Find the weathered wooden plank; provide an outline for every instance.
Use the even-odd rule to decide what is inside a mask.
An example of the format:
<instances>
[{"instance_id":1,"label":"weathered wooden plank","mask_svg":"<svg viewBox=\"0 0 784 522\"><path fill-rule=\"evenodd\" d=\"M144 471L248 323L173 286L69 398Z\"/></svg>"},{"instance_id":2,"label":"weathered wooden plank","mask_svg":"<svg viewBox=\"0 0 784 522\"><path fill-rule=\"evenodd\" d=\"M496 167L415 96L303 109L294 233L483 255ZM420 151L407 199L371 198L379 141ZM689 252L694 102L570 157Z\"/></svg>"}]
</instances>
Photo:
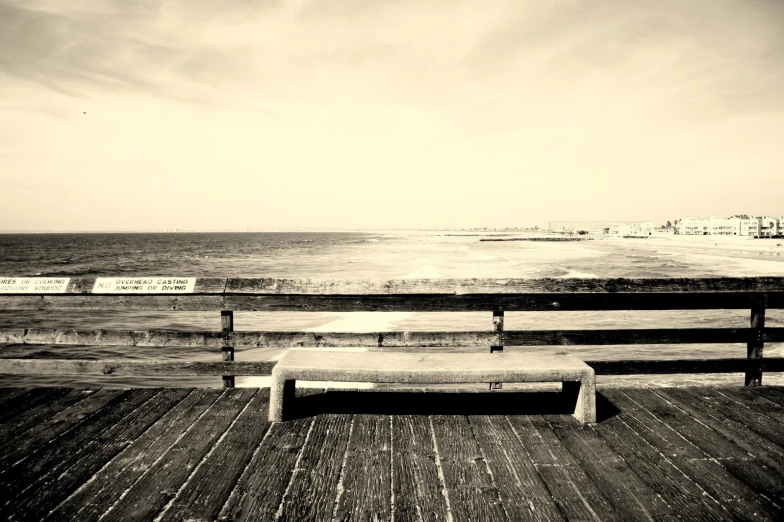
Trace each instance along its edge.
<instances>
[{"instance_id":1,"label":"weathered wooden plank","mask_svg":"<svg viewBox=\"0 0 784 522\"><path fill-rule=\"evenodd\" d=\"M683 520L704 520L723 521L733 517L717 500L706 492L680 471L671 461L667 449L654 447L631 426L636 424L634 417L640 414L641 408L636 406L625 408L621 413L590 427L614 451L619 454L640 479L652 490L662 497L665 502L679 513ZM607 412L615 406L601 394L597 398L597 407Z\"/></svg>"},{"instance_id":2,"label":"weathered wooden plank","mask_svg":"<svg viewBox=\"0 0 784 522\"><path fill-rule=\"evenodd\" d=\"M299 468L295 469L290 483L281 503L278 520L298 521L313 520L329 520L333 516L343 462L353 423L353 416L333 414L316 416L311 434L308 441L303 448Z\"/></svg>"},{"instance_id":3,"label":"weathered wooden plank","mask_svg":"<svg viewBox=\"0 0 784 522\"><path fill-rule=\"evenodd\" d=\"M784 277L711 277L706 278L615 278L610 279L592 278L496 279L424 279L379 281L375 280L327 280L248 278L196 278L194 293L209 294L229 293L290 295L311 294L377 294L381 295L434 293L445 294L486 293L532 293L536 292L557 293L581 292L604 293L643 292L784 292ZM72 277L66 290L66 294L89 294L93 292L96 277Z\"/></svg>"},{"instance_id":4,"label":"weathered wooden plank","mask_svg":"<svg viewBox=\"0 0 784 522\"><path fill-rule=\"evenodd\" d=\"M506 515L496 486L488 470L467 418L463 416L447 416L437 415L431 417L434 439L449 503L449 507L455 520L506 520Z\"/></svg>"},{"instance_id":5,"label":"weathered wooden plank","mask_svg":"<svg viewBox=\"0 0 784 522\"><path fill-rule=\"evenodd\" d=\"M15 469L10 472L18 478L20 474L25 477L26 488L14 493L12 505L13 514L9 520L39 520L86 481L108 461L134 440L187 394L187 390L136 390L128 396L127 404L134 408L118 418L112 414L121 408L106 413L98 430L87 429L79 434L87 437L68 437L65 444L44 453L43 457L30 462L24 470Z\"/></svg>"},{"instance_id":6,"label":"weathered wooden plank","mask_svg":"<svg viewBox=\"0 0 784 522\"><path fill-rule=\"evenodd\" d=\"M358 333L352 332L266 332L232 332L231 337L232 345L237 348L278 347L341 347L364 346L393 347L484 347L499 343L498 335L489 331L453 332L445 331L410 331ZM502 334L501 343L510 346L565 345L662 344L746 343L753 331L745 328L681 328L673 329L568 330L522 331L507 331ZM220 348L225 340L223 333L214 331L130 330L97 330L24 328L0 328L0 344L5 344L162 347L166 346ZM772 342L784 341L784 328L767 328L762 340Z\"/></svg>"},{"instance_id":7,"label":"weathered wooden plank","mask_svg":"<svg viewBox=\"0 0 784 522\"><path fill-rule=\"evenodd\" d=\"M128 490L134 485L153 464L165 454L178 439L217 399L222 390L201 389L193 391L162 417L145 432L59 505L45 519L54 522L62 520L97 521Z\"/></svg>"},{"instance_id":8,"label":"weathered wooden plank","mask_svg":"<svg viewBox=\"0 0 784 522\"><path fill-rule=\"evenodd\" d=\"M725 416L715 409L706 405L701 398L702 388L698 391L690 388L669 388L656 391L679 408L691 414L694 421L703 423L739 447L751 457L757 460L759 465L768 467L784 476L784 449L766 438L747 428L743 423Z\"/></svg>"},{"instance_id":9,"label":"weathered wooden plank","mask_svg":"<svg viewBox=\"0 0 784 522\"><path fill-rule=\"evenodd\" d=\"M180 490L159 521L206 520L216 520L222 508L252 456L264 437L270 425L267 421L269 402L269 389L263 389L257 393L226 431L225 435L214 447Z\"/></svg>"},{"instance_id":10,"label":"weathered wooden plank","mask_svg":"<svg viewBox=\"0 0 784 522\"><path fill-rule=\"evenodd\" d=\"M195 283L193 290L193 294L220 294L224 292L226 284L226 278L197 277ZM66 294L92 294L97 277L92 276L88 277L74 277L70 279L69 284L66 290ZM172 275L160 274L152 274L151 278L168 277L181 277L176 274ZM102 277L115 277L110 274L101 276ZM143 276L131 276L137 278ZM116 276L120 278L125 276Z\"/></svg>"},{"instance_id":11,"label":"weathered wooden plank","mask_svg":"<svg viewBox=\"0 0 784 522\"><path fill-rule=\"evenodd\" d=\"M597 293L644 292L784 292L784 277L712 277L708 278L616 278L612 279L580 278L557 279L553 278L531 279L430 279L376 281L370 280L324 280L245 278L229 278L226 285L226 293L294 295L305 294L377 294L381 295L400 294L525 293L541 292L548 293L591 292Z\"/></svg>"},{"instance_id":12,"label":"weathered wooden plank","mask_svg":"<svg viewBox=\"0 0 784 522\"><path fill-rule=\"evenodd\" d=\"M752 490L772 500L780 506L784 506L784 476L772 471L768 471L753 456L706 425L704 416L698 423L691 414L670 401L664 392L649 397L647 406L651 412L665 419L669 427L677 432L692 444L704 452L707 457L716 459L723 467ZM698 402L702 397L694 396ZM777 512L783 514L780 507Z\"/></svg>"},{"instance_id":13,"label":"weathered wooden plank","mask_svg":"<svg viewBox=\"0 0 784 522\"><path fill-rule=\"evenodd\" d=\"M619 514L602 494L580 466L559 441L547 422L541 416L506 416L522 445L551 494L560 510L568 520L594 520L598 521L615 520L622 520ZM563 421L568 422L567 416L563 416Z\"/></svg>"},{"instance_id":14,"label":"weathered wooden plank","mask_svg":"<svg viewBox=\"0 0 784 522\"><path fill-rule=\"evenodd\" d=\"M277 511L290 480L303 447L311 431L314 422L312 418L307 418L278 423L271 426L222 509L218 520L225 521L237 521L274 520Z\"/></svg>"},{"instance_id":15,"label":"weathered wooden plank","mask_svg":"<svg viewBox=\"0 0 784 522\"><path fill-rule=\"evenodd\" d=\"M762 333L762 340L765 342L784 342L784 328L780 327L766 327Z\"/></svg>"},{"instance_id":16,"label":"weathered wooden plank","mask_svg":"<svg viewBox=\"0 0 784 522\"><path fill-rule=\"evenodd\" d=\"M445 494L436 463L437 458L429 418L423 415L392 415L391 419L392 469L392 501L395 518L398 522L417 521L445 521L450 519Z\"/></svg>"},{"instance_id":17,"label":"weathered wooden plank","mask_svg":"<svg viewBox=\"0 0 784 522\"><path fill-rule=\"evenodd\" d=\"M701 359L693 359L663 360L617 360L613 361L603 360L586 360L585 362L594 369L597 375L662 374L675 374L680 373L684 374L725 373L743 373L750 360L743 358ZM764 358L762 362L763 371L784 371L784 358Z\"/></svg>"},{"instance_id":18,"label":"weathered wooden plank","mask_svg":"<svg viewBox=\"0 0 784 522\"><path fill-rule=\"evenodd\" d=\"M25 393L34 388L30 387L8 387L0 389L2 393L0 397L0 407L3 407L5 402L10 401L16 397Z\"/></svg>"},{"instance_id":19,"label":"weathered wooden plank","mask_svg":"<svg viewBox=\"0 0 784 522\"><path fill-rule=\"evenodd\" d=\"M756 387L750 391L754 393L761 396L770 401L780 405L784 407L784 389L776 387L765 386L761 387Z\"/></svg>"},{"instance_id":20,"label":"weathered wooden plank","mask_svg":"<svg viewBox=\"0 0 784 522\"><path fill-rule=\"evenodd\" d=\"M320 311L324 312L389 311L423 312L428 311L490 311L503 308L506 312L525 311L610 310L744 309L751 308L755 294L726 292L678 293L641 293L575 293L475 294L323 295L258 295L246 294L206 295L195 294L165 295L0 295L0 308L8 310L44 311L48 310L119 311L216 311L220 310L249 311ZM784 293L768 294L768 308L784 308Z\"/></svg>"},{"instance_id":21,"label":"weathered wooden plank","mask_svg":"<svg viewBox=\"0 0 784 522\"><path fill-rule=\"evenodd\" d=\"M697 391L693 390L689 391L695 398L703 403L703 407L708 407L730 419L740 422L749 429L772 441L779 446L784 447L784 431L780 422L769 417L731 399L709 388L701 388Z\"/></svg>"},{"instance_id":22,"label":"weathered wooden plank","mask_svg":"<svg viewBox=\"0 0 784 522\"><path fill-rule=\"evenodd\" d=\"M44 359L0 359L0 374L23 375L58 375L91 374L125 376L139 375L150 376L185 376L208 375L269 375L275 363L266 361L255 362L251 361L221 362L171 361L102 360L104 361L86 360Z\"/></svg>"},{"instance_id":23,"label":"weathered wooden plank","mask_svg":"<svg viewBox=\"0 0 784 522\"><path fill-rule=\"evenodd\" d=\"M235 388L225 390L224 394L206 411L163 457L153 464L145 473L104 516L112 520L132 521L137 520L151 520L165 508L204 457L213 447L215 442L226 430L258 390Z\"/></svg>"},{"instance_id":24,"label":"weathered wooden plank","mask_svg":"<svg viewBox=\"0 0 784 522\"><path fill-rule=\"evenodd\" d=\"M608 446L590 427L578 422L574 419L565 419L561 416L544 415L544 421L549 422L551 428L560 442L598 488L624 521L638 520L679 521L678 513L644 483L617 453Z\"/></svg>"},{"instance_id":25,"label":"weathered wooden plank","mask_svg":"<svg viewBox=\"0 0 784 522\"><path fill-rule=\"evenodd\" d=\"M0 410L0 425L13 421L26 413L41 405L45 405L50 402L67 393L67 389L61 388L33 388L19 395L12 399L4 401L2 410Z\"/></svg>"},{"instance_id":26,"label":"weathered wooden plank","mask_svg":"<svg viewBox=\"0 0 784 522\"><path fill-rule=\"evenodd\" d=\"M342 473L334 519L340 521L370 521L391 519L391 498L392 494L391 479L392 472L391 455L391 432L390 417L381 415L361 415L354 415L354 424L348 446Z\"/></svg>"},{"instance_id":27,"label":"weathered wooden plank","mask_svg":"<svg viewBox=\"0 0 784 522\"><path fill-rule=\"evenodd\" d=\"M96 391L89 389L72 389L62 388L57 390L56 394L49 396L49 400L14 417L9 419L0 426L0 446L20 434L48 419L87 397Z\"/></svg>"},{"instance_id":28,"label":"weathered wooden plank","mask_svg":"<svg viewBox=\"0 0 784 522\"><path fill-rule=\"evenodd\" d=\"M715 388L716 392L741 405L764 415L783 425L784 425L784 407L766 398L762 395L754 393L747 387L724 387ZM780 387L777 391L781 392Z\"/></svg>"},{"instance_id":29,"label":"weathered wooden plank","mask_svg":"<svg viewBox=\"0 0 784 522\"><path fill-rule=\"evenodd\" d=\"M239 311L295 311L344 312L367 311L412 312L481 311L486 313L501 308L507 312L528 311L609 310L741 309L750 308L753 294L721 293L668 293L664 294L628 293L609 294L591 293L553 294L535 294L494 294L434 295L430 294L414 295L249 295L229 294L225 296L224 308Z\"/></svg>"},{"instance_id":30,"label":"weathered wooden plank","mask_svg":"<svg viewBox=\"0 0 784 522\"><path fill-rule=\"evenodd\" d=\"M706 492L716 499L735 517L747 520L758 519L762 517L776 521L779 509L750 488L740 480L729 474L722 465L669 426L670 418L677 414L671 406L661 411L662 407L655 394L648 390L636 390L631 397L622 391L608 396L621 410L634 404L640 407L636 415L627 418L627 422L634 422L633 429L650 443L667 454L673 464Z\"/></svg>"},{"instance_id":31,"label":"weathered wooden plank","mask_svg":"<svg viewBox=\"0 0 784 522\"><path fill-rule=\"evenodd\" d=\"M402 332L355 333L348 332L232 332L231 338L234 348L283 347L341 347L364 346L395 347L433 347L437 346L460 347L488 346L497 341L497 336L489 332ZM18 344L128 346L153 347L164 346L221 348L224 338L223 333L212 331L188 332L165 330L135 331L0 328L0 344Z\"/></svg>"},{"instance_id":32,"label":"weathered wooden plank","mask_svg":"<svg viewBox=\"0 0 784 522\"><path fill-rule=\"evenodd\" d=\"M11 344L51 345L110 346L138 346L142 347L175 346L198 347L220 347L223 336L220 332L210 331L191 332L187 331L159 330L140 331L128 330L94 330L31 328L27 329L15 328L0 328L0 343Z\"/></svg>"},{"instance_id":33,"label":"weathered wooden plank","mask_svg":"<svg viewBox=\"0 0 784 522\"><path fill-rule=\"evenodd\" d=\"M61 295L0 295L0 309L9 310L35 310L39 311L60 310L111 311L216 311L223 309L224 297L219 294L212 295L194 294L160 295L96 295L90 294L72 295L65 294Z\"/></svg>"},{"instance_id":34,"label":"weathered wooden plank","mask_svg":"<svg viewBox=\"0 0 784 522\"><path fill-rule=\"evenodd\" d=\"M507 420L505 416L493 416L480 415L468 417L481 452L497 487L506 514L509 520L520 521L548 521L565 520L547 488Z\"/></svg>"},{"instance_id":35,"label":"weathered wooden plank","mask_svg":"<svg viewBox=\"0 0 784 522\"><path fill-rule=\"evenodd\" d=\"M124 390L101 389L91 395L86 399L42 421L28 430L0 445L0 470L4 471L10 466L27 458L38 458L37 453L41 452L47 448L42 444L57 444L61 442L55 442L57 438L66 434L73 429L83 427L82 423L97 415L101 415L106 412L105 407L113 407L115 403L122 401L122 397L128 393Z\"/></svg>"},{"instance_id":36,"label":"weathered wooden plank","mask_svg":"<svg viewBox=\"0 0 784 522\"><path fill-rule=\"evenodd\" d=\"M698 344L721 343L746 343L751 335L751 329L735 328L691 328L667 329L656 329L575 330L547 331L508 331L503 334L504 344L512 346L547 345L604 345L627 344Z\"/></svg>"}]
</instances>

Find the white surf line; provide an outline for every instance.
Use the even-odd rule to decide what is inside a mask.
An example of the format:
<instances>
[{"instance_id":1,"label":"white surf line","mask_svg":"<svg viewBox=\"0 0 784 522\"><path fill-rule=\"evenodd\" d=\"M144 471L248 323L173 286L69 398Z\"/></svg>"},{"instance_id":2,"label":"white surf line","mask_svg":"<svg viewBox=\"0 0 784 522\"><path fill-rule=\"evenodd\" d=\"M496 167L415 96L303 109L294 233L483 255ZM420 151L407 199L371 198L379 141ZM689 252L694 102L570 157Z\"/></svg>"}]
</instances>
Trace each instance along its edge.
<instances>
[{"instance_id":1,"label":"white surf line","mask_svg":"<svg viewBox=\"0 0 784 522\"><path fill-rule=\"evenodd\" d=\"M281 500L277 510L273 518L276 522L282 515L284 504L297 474L300 470L300 466L305 447L306 448L311 436L315 423L315 419L312 419L309 428L302 446L292 471L291 477L285 491L281 498Z\"/></svg>"},{"instance_id":2,"label":"white surf line","mask_svg":"<svg viewBox=\"0 0 784 522\"><path fill-rule=\"evenodd\" d=\"M257 457L263 447L266 440L270 435L270 434L277 423L272 423L269 427L260 442L258 446L254 451L244 470L238 478L235 484L219 512L218 520L222 520L226 515L225 511L232 500L238 493L239 484L243 481L252 468L251 465Z\"/></svg>"},{"instance_id":3,"label":"white surf line","mask_svg":"<svg viewBox=\"0 0 784 522\"><path fill-rule=\"evenodd\" d=\"M48 513L47 516L51 516L54 512L74 496L77 495L95 481L102 471L120 457L130 445L119 452L98 470L83 484L63 500ZM148 428L137 437L137 440L150 430L162 418L167 414L164 414L163 416L148 426ZM192 394L196 390L192 390L187 394L176 404L168 411L171 411L179 405L183 401ZM144 454L140 453L129 465L122 469L126 469L134 464ZM77 514L83 510L81 509L77 510ZM155 442L156 438L151 444Z\"/></svg>"},{"instance_id":4,"label":"white surf line","mask_svg":"<svg viewBox=\"0 0 784 522\"><path fill-rule=\"evenodd\" d=\"M102 520L124 499L137 483L141 481L160 460L164 458L175 445L198 423L198 421L212 409L222 396L226 394L225 390L216 397L215 401L198 416L185 431L179 435L176 439L158 458L153 461L145 472L138 477L136 481L127 488L123 493L98 519L98 521Z\"/></svg>"},{"instance_id":5,"label":"white surf line","mask_svg":"<svg viewBox=\"0 0 784 522\"><path fill-rule=\"evenodd\" d=\"M337 492L334 504L332 516L332 522L336 521L339 503L344 491L343 482L344 478L344 474L349 452L352 437L354 429L355 419L356 415L352 415L349 431L346 450L345 450L339 475L339 479L336 488Z\"/></svg>"},{"instance_id":6,"label":"white surf line","mask_svg":"<svg viewBox=\"0 0 784 522\"><path fill-rule=\"evenodd\" d=\"M447 510L446 522L454 522L451 504L447 488L445 482L445 477L442 466L440 454L438 449L432 417L433 416L428 415L431 432L431 438L435 455L435 462L441 488L442 495L444 496Z\"/></svg>"},{"instance_id":7,"label":"white surf line","mask_svg":"<svg viewBox=\"0 0 784 522\"><path fill-rule=\"evenodd\" d=\"M250 404L259 392L258 388L255 393L250 397L247 403L235 417L218 439L213 443L209 451L204 455L200 461L194 468L175 494L154 519L154 522L159 522L170 508L173 506L175 501L190 482L193 477L219 446L234 425L243 413L249 408Z\"/></svg>"},{"instance_id":8,"label":"white surf line","mask_svg":"<svg viewBox=\"0 0 784 522\"><path fill-rule=\"evenodd\" d=\"M389 449L390 457L390 512L391 522L395 522L396 516L396 512L395 505L396 499L394 483L394 446L393 415L389 415L390 435Z\"/></svg>"},{"instance_id":9,"label":"white surf line","mask_svg":"<svg viewBox=\"0 0 784 522\"><path fill-rule=\"evenodd\" d=\"M493 473L489 465L483 450L478 441L474 427L467 415L466 418L470 431L483 462L484 462L486 471L490 478L496 492L496 496L505 514L507 520L512 520L509 515L505 503L501 497L499 489Z\"/></svg>"}]
</instances>

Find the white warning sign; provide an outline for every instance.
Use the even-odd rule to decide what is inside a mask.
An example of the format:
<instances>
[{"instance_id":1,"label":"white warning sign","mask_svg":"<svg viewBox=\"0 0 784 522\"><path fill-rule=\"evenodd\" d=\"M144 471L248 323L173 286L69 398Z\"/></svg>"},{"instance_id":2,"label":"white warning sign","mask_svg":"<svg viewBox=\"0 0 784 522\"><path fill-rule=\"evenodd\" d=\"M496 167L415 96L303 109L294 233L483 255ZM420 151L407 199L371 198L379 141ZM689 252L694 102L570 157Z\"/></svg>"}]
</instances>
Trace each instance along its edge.
<instances>
[{"instance_id":1,"label":"white warning sign","mask_svg":"<svg viewBox=\"0 0 784 522\"><path fill-rule=\"evenodd\" d=\"M92 293L101 294L169 294L192 293L194 290L196 278L160 277L126 277L122 278L97 278L94 285Z\"/></svg>"},{"instance_id":2,"label":"white warning sign","mask_svg":"<svg viewBox=\"0 0 784 522\"><path fill-rule=\"evenodd\" d=\"M42 293L50 294L53 293L65 293L71 278L58 278L36 277L29 278L7 277L0 277L0 294L19 294Z\"/></svg>"}]
</instances>

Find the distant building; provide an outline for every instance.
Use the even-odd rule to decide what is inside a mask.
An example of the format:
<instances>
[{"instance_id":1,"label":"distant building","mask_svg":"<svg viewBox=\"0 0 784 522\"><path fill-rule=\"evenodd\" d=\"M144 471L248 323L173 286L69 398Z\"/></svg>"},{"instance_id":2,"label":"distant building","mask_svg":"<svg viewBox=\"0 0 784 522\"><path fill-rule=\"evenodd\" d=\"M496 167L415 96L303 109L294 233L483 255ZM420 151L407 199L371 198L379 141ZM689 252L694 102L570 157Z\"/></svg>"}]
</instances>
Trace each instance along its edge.
<instances>
[{"instance_id":1,"label":"distant building","mask_svg":"<svg viewBox=\"0 0 784 522\"><path fill-rule=\"evenodd\" d=\"M616 222L611 225L609 233L611 236L624 237L647 237L653 235L657 228L654 222L646 221L644 222L632 222L628 223Z\"/></svg>"},{"instance_id":2,"label":"distant building","mask_svg":"<svg viewBox=\"0 0 784 522\"><path fill-rule=\"evenodd\" d=\"M782 234L782 219L774 217L739 217L725 218L718 216L712 216L708 218L703 218L687 216L679 221L678 226L679 233L683 235L708 235L769 237Z\"/></svg>"},{"instance_id":3,"label":"distant building","mask_svg":"<svg viewBox=\"0 0 784 522\"><path fill-rule=\"evenodd\" d=\"M762 217L756 218L758 227L756 235L760 237L767 237L776 236L782 234L782 222L780 218L765 216L767 217Z\"/></svg>"}]
</instances>

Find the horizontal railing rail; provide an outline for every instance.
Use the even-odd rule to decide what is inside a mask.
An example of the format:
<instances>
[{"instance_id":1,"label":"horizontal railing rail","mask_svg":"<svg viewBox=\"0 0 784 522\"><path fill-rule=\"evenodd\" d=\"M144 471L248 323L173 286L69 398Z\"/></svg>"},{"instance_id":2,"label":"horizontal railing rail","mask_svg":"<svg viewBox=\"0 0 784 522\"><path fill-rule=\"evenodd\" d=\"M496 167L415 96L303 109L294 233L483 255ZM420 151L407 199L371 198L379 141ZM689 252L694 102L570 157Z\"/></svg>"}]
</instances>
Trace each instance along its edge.
<instances>
[{"instance_id":1,"label":"horizontal railing rail","mask_svg":"<svg viewBox=\"0 0 784 522\"><path fill-rule=\"evenodd\" d=\"M233 332L230 339L235 348L353 347L399 347L404 348L509 346L671 344L727 344L751 342L757 338L757 332L750 328L662 328L655 329L522 330L512 330L496 333L489 331L423 331L335 332L246 331ZM131 330L101 330L0 328L0 344L154 347L221 347L225 337L222 332L212 331ZM766 328L762 335L762 342L784 342L784 328Z\"/></svg>"},{"instance_id":2,"label":"horizontal railing rail","mask_svg":"<svg viewBox=\"0 0 784 522\"><path fill-rule=\"evenodd\" d=\"M762 358L764 342L784 342L784 328L765 328L765 309L784 308L784 277L732 278L584 279L505 279L357 281L324 281L253 278L186 278L158 277L66 278L60 277L0 278L0 310L31 311L66 310L89 311L221 311L222 331L124 330L96 330L25 328L0 328L0 345L22 344L149 347L196 347L221 348L223 362L174 362L11 359L0 359L0 374L223 375L225 384L231 386L235 375L268 375L275 362L234 362L235 348L347 347L402 348L473 347L502 351L505 346L672 344L747 344L746 358L654 360L588 360L598 374L720 373L744 372L747 385L760 385L762 371L784 371L784 358ZM357 312L380 311L447 312L456 311L493 312L493 322L487 331L283 332L279 331L235 332L233 311L302 311ZM594 310L705 310L746 308L752 312L749 328L688 328L557 330L505 330L503 326L504 312Z\"/></svg>"}]
</instances>

